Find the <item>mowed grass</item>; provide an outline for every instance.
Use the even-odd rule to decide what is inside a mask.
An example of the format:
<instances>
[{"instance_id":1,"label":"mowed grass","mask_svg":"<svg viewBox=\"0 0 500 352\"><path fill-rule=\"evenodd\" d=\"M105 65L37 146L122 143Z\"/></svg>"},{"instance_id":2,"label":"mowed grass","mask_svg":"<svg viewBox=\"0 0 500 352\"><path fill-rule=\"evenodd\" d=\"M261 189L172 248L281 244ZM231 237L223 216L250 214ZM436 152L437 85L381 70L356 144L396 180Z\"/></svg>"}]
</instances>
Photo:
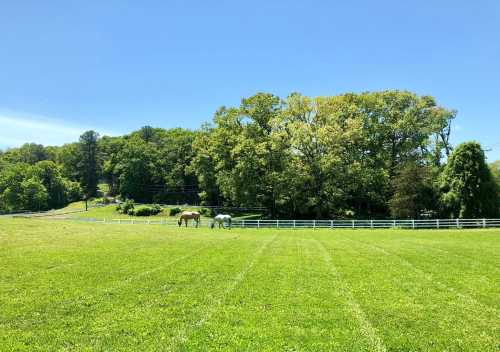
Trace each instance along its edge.
<instances>
[{"instance_id":1,"label":"mowed grass","mask_svg":"<svg viewBox=\"0 0 500 352\"><path fill-rule=\"evenodd\" d=\"M498 351L500 347L500 230L421 231L399 230L212 230L205 228L179 228L157 225L125 225L91 224L55 220L0 219L0 349L7 351L76 350L190 351L222 350L227 351Z\"/></svg>"}]
</instances>

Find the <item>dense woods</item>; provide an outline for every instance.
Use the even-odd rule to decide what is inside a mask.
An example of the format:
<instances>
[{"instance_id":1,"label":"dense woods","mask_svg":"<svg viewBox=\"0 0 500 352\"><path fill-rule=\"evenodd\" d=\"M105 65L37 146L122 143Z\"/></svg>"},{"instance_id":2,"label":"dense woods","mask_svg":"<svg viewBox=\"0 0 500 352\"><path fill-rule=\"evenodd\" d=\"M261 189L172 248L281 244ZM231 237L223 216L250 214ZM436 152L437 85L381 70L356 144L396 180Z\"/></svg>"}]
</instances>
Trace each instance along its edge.
<instances>
[{"instance_id":1,"label":"dense woods","mask_svg":"<svg viewBox=\"0 0 500 352\"><path fill-rule=\"evenodd\" d=\"M240 106L218 108L211 122L194 131L179 128L165 129L146 126L130 134L118 137L100 136L94 131L85 132L78 142L61 146L47 146L28 144L0 153L0 210L11 211L24 209L39 210L59 207L77 199L98 196L98 183L108 183L110 195L147 203L224 205L242 207L265 207L270 217L316 218L349 217L382 218L391 216L400 218L441 217L491 217L499 215L498 161L489 168L480 145L472 141L454 148L450 143L451 125L456 113L438 105L434 98L403 91L384 91L313 98L294 93L283 99L271 94L261 93L242 100Z\"/></svg>"}]
</instances>

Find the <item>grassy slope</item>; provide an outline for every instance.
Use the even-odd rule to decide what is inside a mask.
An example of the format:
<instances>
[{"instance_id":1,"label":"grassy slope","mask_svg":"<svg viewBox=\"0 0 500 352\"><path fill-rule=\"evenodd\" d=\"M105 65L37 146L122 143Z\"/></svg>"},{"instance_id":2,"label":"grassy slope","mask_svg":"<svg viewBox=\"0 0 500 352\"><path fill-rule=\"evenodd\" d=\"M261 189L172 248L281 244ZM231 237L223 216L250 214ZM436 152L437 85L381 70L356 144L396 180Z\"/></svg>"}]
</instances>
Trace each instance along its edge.
<instances>
[{"instance_id":1,"label":"grassy slope","mask_svg":"<svg viewBox=\"0 0 500 352\"><path fill-rule=\"evenodd\" d=\"M116 205L110 205L106 206L89 208L87 212L79 212L68 214L68 216L76 218L117 219L139 219L137 220L146 219L178 219L179 215L176 215L172 217L168 216L168 210L166 209L162 212L154 216L146 217L131 216L126 214L121 214L116 211ZM58 210L54 213L59 214L70 212L74 212L76 210L84 210L85 206L84 202L76 202ZM234 219L246 219L261 218L260 214L249 213L247 214L239 214L238 216L234 216ZM199 211L199 209L191 208L182 208L182 210L190 210ZM201 220L205 219L208 217L201 215Z\"/></svg>"},{"instance_id":2,"label":"grassy slope","mask_svg":"<svg viewBox=\"0 0 500 352\"><path fill-rule=\"evenodd\" d=\"M241 350L371 351L375 350L426 351L494 351L498 349L500 298L500 230L447 231L349 230L216 230L134 225L105 225L42 220L0 219L0 350L83 350Z\"/></svg>"}]
</instances>

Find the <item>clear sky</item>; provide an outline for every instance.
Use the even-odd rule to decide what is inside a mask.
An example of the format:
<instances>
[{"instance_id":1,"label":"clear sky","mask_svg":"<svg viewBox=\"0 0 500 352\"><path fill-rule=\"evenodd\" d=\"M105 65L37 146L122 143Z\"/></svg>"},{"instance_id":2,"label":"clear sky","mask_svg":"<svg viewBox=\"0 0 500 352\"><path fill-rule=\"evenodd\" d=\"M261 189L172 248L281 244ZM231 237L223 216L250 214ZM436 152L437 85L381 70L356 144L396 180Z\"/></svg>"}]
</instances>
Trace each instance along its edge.
<instances>
[{"instance_id":1,"label":"clear sky","mask_svg":"<svg viewBox=\"0 0 500 352\"><path fill-rule=\"evenodd\" d=\"M454 142L475 139L488 149L489 162L500 158L500 0L433 0L403 1L399 0L307 1L187 1L25 1L5 0L0 7L0 147L16 146L28 141L50 144L58 144L76 140L81 131L92 128L103 134L122 134L143 126L197 128L202 122L210 120L216 108L222 105L238 105L241 98L263 90L285 97L294 90L310 96L389 89L405 89L435 96L440 105L459 110L452 137Z\"/></svg>"}]
</instances>

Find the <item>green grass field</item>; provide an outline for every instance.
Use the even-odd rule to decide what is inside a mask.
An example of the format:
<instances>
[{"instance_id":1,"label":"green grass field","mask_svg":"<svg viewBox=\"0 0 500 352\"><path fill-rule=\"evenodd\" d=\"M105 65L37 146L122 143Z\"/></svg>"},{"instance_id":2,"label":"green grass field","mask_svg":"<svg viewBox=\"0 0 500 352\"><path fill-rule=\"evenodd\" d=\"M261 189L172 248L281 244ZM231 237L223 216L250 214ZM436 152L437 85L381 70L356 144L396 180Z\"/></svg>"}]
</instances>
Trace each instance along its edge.
<instances>
[{"instance_id":1,"label":"green grass field","mask_svg":"<svg viewBox=\"0 0 500 352\"><path fill-rule=\"evenodd\" d=\"M500 230L419 231L401 230L212 230L205 228L178 228L156 225L111 225L35 219L0 219L0 349L6 351L75 350L191 351L223 350L228 351L500 351Z\"/></svg>"}]
</instances>

